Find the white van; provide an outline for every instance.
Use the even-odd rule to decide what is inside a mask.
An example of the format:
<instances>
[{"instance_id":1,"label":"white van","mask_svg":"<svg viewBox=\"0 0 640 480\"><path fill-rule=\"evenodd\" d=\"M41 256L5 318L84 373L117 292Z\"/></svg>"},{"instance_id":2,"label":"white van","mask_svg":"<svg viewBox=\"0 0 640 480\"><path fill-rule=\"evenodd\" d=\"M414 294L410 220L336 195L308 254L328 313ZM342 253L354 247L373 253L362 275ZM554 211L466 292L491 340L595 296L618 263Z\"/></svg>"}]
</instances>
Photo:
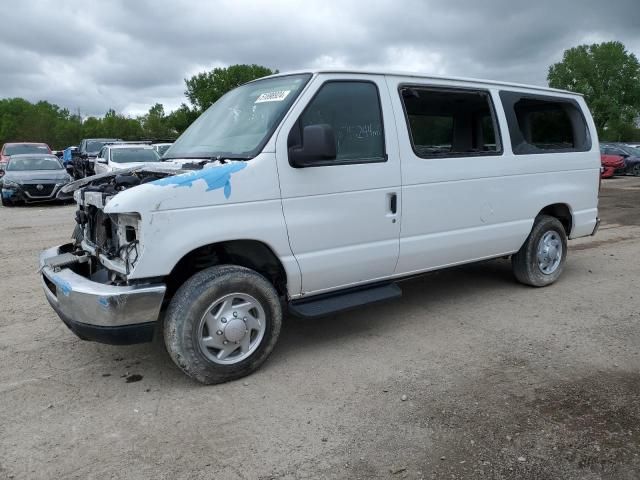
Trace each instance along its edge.
<instances>
[{"instance_id":1,"label":"white van","mask_svg":"<svg viewBox=\"0 0 640 480\"><path fill-rule=\"evenodd\" d=\"M161 163L81 180L62 189L77 200L75 242L44 251L40 259L45 295L59 316L80 338L118 344L148 341L162 321L165 343L172 358L183 371L202 383L217 383L245 376L265 361L278 339L284 309L300 317L315 317L401 296L397 281L412 275L470 262L511 255L516 280L537 287L549 285L561 276L567 253L567 239L595 234L599 223L597 216L600 158L596 129L583 97L569 92L496 82L402 74L316 71L277 75L250 82L228 93L201 115L164 155L178 170L163 169Z\"/></svg>"}]
</instances>

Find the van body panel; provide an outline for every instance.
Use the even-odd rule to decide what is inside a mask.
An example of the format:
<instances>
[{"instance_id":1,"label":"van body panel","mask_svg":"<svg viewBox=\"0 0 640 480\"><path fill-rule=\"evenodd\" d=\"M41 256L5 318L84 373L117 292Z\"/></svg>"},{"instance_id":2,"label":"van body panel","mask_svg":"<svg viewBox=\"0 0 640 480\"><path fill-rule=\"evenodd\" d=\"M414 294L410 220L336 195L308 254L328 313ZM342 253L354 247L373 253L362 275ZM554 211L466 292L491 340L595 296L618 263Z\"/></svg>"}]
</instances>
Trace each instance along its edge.
<instances>
[{"instance_id":1,"label":"van body panel","mask_svg":"<svg viewBox=\"0 0 640 480\"><path fill-rule=\"evenodd\" d=\"M398 199L396 215L390 213L390 195L400 195L400 168L395 121L384 76L331 74L316 76L283 122L276 139L276 153L284 213L291 247L302 272L302 294L315 294L392 276L398 259L401 203ZM289 164L287 141L290 131L311 100L325 83L340 80L373 82L377 87L382 109L384 139L387 160L380 162L294 168Z\"/></svg>"},{"instance_id":2,"label":"van body panel","mask_svg":"<svg viewBox=\"0 0 640 480\"><path fill-rule=\"evenodd\" d=\"M129 278L134 279L167 276L181 258L196 248L215 243L233 240L253 240L261 242L270 247L283 264L291 291L300 290L300 272L290 248L283 216L274 154L264 152L248 162L228 162L212 169L229 168L228 177L215 184L210 183L204 178L198 178L187 183L159 184L153 182L123 191L113 198L105 207L105 213L118 213L141 212L141 244L143 248L138 261Z\"/></svg>"},{"instance_id":3,"label":"van body panel","mask_svg":"<svg viewBox=\"0 0 640 480\"><path fill-rule=\"evenodd\" d=\"M502 154L429 158L418 157L413 150L400 94L391 97L398 124L398 135L402 165L402 191L403 213L399 263L394 274L398 276L429 270L443 266L511 254L519 250L531 230L535 218L544 207L556 203L567 204L571 211L585 212L575 219L571 237L590 234L595 224L597 213L597 193L600 160L595 140L591 152L574 152L527 155L513 155L504 113L497 89L465 84L464 89L470 88L489 93L493 103L502 146ZM390 92L398 92L402 85L455 88L460 86L449 82L421 81L415 78L389 77Z\"/></svg>"},{"instance_id":4,"label":"van body panel","mask_svg":"<svg viewBox=\"0 0 640 480\"><path fill-rule=\"evenodd\" d=\"M138 213L140 217L140 256L127 276L130 281L167 276L182 257L200 246L232 240L255 240L266 244L278 257L287 273L287 293L291 299L392 279L447 266L511 254L520 249L540 211L551 204L566 204L572 215L571 239L591 234L596 226L599 165L599 150L596 130L583 98L568 92L494 82L376 73L336 72L314 72L258 155L247 161L214 162L213 168L231 169L228 181L211 188L203 178L184 185L151 182L130 188L113 196L104 209L106 214ZM377 88L382 116L385 161L294 168L289 162L289 134L301 115L325 84L336 81L373 83ZM404 85L483 91L490 98L501 151L485 155L426 158L418 157L412 146L400 90ZM514 154L505 111L499 95L503 91L570 99L579 105L591 138L590 151L519 155ZM393 197L396 212L390 211Z\"/></svg>"}]
</instances>

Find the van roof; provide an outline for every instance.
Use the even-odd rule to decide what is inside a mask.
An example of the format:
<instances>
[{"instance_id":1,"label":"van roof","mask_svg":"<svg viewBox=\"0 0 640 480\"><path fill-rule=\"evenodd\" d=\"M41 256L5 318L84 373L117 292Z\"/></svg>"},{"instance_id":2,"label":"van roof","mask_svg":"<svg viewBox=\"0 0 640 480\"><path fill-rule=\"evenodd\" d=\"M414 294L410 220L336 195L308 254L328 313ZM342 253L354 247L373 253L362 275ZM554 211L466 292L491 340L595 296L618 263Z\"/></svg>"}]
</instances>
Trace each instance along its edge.
<instances>
[{"instance_id":1,"label":"van roof","mask_svg":"<svg viewBox=\"0 0 640 480\"><path fill-rule=\"evenodd\" d=\"M262 78L270 78L295 74L309 73L314 74L358 74L379 75L401 77L408 77L446 81L452 81L477 85L480 84L540 91L553 92L577 96L584 96L580 93L564 90L534 85L522 84L493 80L479 79L463 77L445 76L419 73L415 72L391 71L352 69L314 69L310 70L303 70L284 72Z\"/></svg>"}]
</instances>

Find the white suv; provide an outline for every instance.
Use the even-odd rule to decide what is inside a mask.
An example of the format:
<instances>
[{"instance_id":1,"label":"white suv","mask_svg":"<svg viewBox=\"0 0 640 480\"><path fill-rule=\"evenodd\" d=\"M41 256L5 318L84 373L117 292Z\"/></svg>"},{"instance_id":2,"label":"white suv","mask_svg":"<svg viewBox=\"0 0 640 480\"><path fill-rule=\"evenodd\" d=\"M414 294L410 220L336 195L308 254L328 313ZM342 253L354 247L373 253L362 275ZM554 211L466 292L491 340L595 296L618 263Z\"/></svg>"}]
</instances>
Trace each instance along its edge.
<instances>
[{"instance_id":1,"label":"white suv","mask_svg":"<svg viewBox=\"0 0 640 480\"><path fill-rule=\"evenodd\" d=\"M63 189L78 201L76 242L44 251L40 259L46 297L64 322L80 337L110 343L131 343L149 340L162 320L166 347L177 366L202 383L218 383L247 375L265 361L277 342L284 308L296 316L315 317L400 296L399 279L467 262L511 256L516 280L540 288L556 281L564 268L568 239L594 234L599 222L597 215L600 157L596 129L583 97L569 92L504 83L402 74L319 71L278 75L250 82L226 94L195 121L164 155L178 170L170 170L162 164L136 167L114 174L82 180Z\"/></svg>"},{"instance_id":2,"label":"white suv","mask_svg":"<svg viewBox=\"0 0 640 480\"><path fill-rule=\"evenodd\" d=\"M160 162L160 156L154 147L148 144L122 143L106 144L98 154L94 166L95 174L100 174L136 167L140 167L149 163Z\"/></svg>"}]
</instances>

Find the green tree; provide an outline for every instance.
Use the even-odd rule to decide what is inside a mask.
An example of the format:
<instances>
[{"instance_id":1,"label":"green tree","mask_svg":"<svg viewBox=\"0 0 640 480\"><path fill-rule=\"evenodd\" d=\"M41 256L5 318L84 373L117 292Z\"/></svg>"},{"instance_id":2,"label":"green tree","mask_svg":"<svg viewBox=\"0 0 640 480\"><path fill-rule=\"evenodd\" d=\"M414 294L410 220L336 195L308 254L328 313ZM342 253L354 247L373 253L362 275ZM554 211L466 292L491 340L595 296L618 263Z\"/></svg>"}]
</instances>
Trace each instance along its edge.
<instances>
[{"instance_id":1,"label":"green tree","mask_svg":"<svg viewBox=\"0 0 640 480\"><path fill-rule=\"evenodd\" d=\"M603 139L620 141L631 140L640 114L640 63L635 55L627 51L621 42L612 41L599 44L582 45L566 50L561 61L549 67L547 79L550 87L570 90L583 94L590 108L599 134Z\"/></svg>"},{"instance_id":2,"label":"green tree","mask_svg":"<svg viewBox=\"0 0 640 480\"><path fill-rule=\"evenodd\" d=\"M193 76L189 79L185 79L186 89L185 94L191 103L198 112L204 111L212 104L228 91L252 80L277 73L277 70L274 71L268 68L254 64L250 65L242 64L229 66L228 68L216 68L208 72L203 72Z\"/></svg>"},{"instance_id":3,"label":"green tree","mask_svg":"<svg viewBox=\"0 0 640 480\"><path fill-rule=\"evenodd\" d=\"M25 129L24 126L28 120L31 113L32 105L26 100L19 98L12 98L8 99L4 99L0 101L0 138L3 143L9 141L21 141Z\"/></svg>"},{"instance_id":4,"label":"green tree","mask_svg":"<svg viewBox=\"0 0 640 480\"><path fill-rule=\"evenodd\" d=\"M141 122L143 127L145 137L153 139L163 139L175 136L169 125L168 118L165 114L163 104L157 103L149 109L148 113L141 118Z\"/></svg>"},{"instance_id":5,"label":"green tree","mask_svg":"<svg viewBox=\"0 0 640 480\"><path fill-rule=\"evenodd\" d=\"M173 136L177 136L184 132L188 127L198 116L198 112L191 109L186 104L182 103L180 107L172 112L167 117L167 124L173 135Z\"/></svg>"},{"instance_id":6,"label":"green tree","mask_svg":"<svg viewBox=\"0 0 640 480\"><path fill-rule=\"evenodd\" d=\"M87 117L82 124L81 135L76 143L77 145L82 138L99 138L104 136L102 132L102 124L101 119L94 117Z\"/></svg>"}]
</instances>

